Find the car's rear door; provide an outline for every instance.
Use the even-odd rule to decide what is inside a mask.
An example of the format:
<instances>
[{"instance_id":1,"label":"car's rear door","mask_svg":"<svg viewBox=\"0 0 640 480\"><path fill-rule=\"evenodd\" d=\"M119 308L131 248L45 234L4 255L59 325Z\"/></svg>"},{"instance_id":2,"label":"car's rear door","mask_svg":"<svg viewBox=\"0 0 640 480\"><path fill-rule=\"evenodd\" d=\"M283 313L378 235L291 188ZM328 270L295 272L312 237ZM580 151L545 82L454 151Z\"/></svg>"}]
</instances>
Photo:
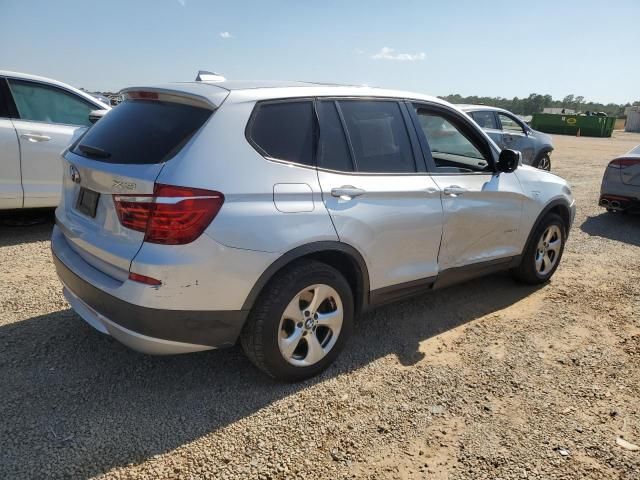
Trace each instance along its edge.
<instances>
[{"instance_id":1,"label":"car's rear door","mask_svg":"<svg viewBox=\"0 0 640 480\"><path fill-rule=\"evenodd\" d=\"M21 181L20 164L20 154L18 137L10 116L12 116L9 103L10 99L6 83L6 79L0 77L0 210L22 208L23 196Z\"/></svg>"},{"instance_id":2,"label":"car's rear door","mask_svg":"<svg viewBox=\"0 0 640 480\"><path fill-rule=\"evenodd\" d=\"M100 108L98 104L94 104L72 92L50 84L29 80L9 78L8 85L19 116L13 122L17 132L20 144L21 168L25 208L53 207L58 204L61 192L62 166L60 156L61 152L83 133L89 125L89 111Z\"/></svg>"},{"instance_id":3,"label":"car's rear door","mask_svg":"<svg viewBox=\"0 0 640 480\"><path fill-rule=\"evenodd\" d=\"M466 117L446 107L427 103L414 103L412 113L432 177L443 193L442 200L444 215L443 236L438 261L440 271L484 262L510 258L521 253L521 244L519 231L523 205L525 197L514 173L496 173L494 169L495 153L487 140Z\"/></svg>"},{"instance_id":4,"label":"car's rear door","mask_svg":"<svg viewBox=\"0 0 640 480\"><path fill-rule=\"evenodd\" d=\"M442 230L442 209L439 188L427 173L414 130L406 128L411 122L405 105L395 100L373 99L320 99L316 103L320 124L320 146L318 164L318 175L324 202L331 216L340 240L358 249L367 263L371 288L380 301L409 282L417 282L411 286L430 283L437 274L437 256Z\"/></svg>"}]
</instances>

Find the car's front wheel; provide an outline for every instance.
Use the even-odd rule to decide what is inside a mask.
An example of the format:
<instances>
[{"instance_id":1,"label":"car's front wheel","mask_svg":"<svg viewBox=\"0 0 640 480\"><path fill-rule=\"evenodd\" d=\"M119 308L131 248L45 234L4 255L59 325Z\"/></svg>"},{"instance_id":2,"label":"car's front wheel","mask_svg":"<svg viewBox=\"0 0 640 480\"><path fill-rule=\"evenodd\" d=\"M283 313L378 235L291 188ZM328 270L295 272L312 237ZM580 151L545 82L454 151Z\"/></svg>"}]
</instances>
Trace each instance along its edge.
<instances>
[{"instance_id":1,"label":"car's front wheel","mask_svg":"<svg viewBox=\"0 0 640 480\"><path fill-rule=\"evenodd\" d=\"M286 381L298 381L318 374L334 361L352 331L354 311L353 297L350 286L340 272L328 265L314 261L301 261L294 264L278 274L261 294L245 325L241 337L241 344L249 359L259 368L271 376Z\"/></svg>"},{"instance_id":2,"label":"car's front wheel","mask_svg":"<svg viewBox=\"0 0 640 480\"><path fill-rule=\"evenodd\" d=\"M549 280L555 272L561 260L566 240L566 227L561 217L554 213L548 213L537 226L523 254L520 265L511 271L515 277L522 282L530 284L540 284Z\"/></svg>"},{"instance_id":3,"label":"car's front wheel","mask_svg":"<svg viewBox=\"0 0 640 480\"><path fill-rule=\"evenodd\" d=\"M551 169L551 161L550 157L548 153L545 153L539 157L536 163L535 167L546 171L550 171Z\"/></svg>"}]
</instances>

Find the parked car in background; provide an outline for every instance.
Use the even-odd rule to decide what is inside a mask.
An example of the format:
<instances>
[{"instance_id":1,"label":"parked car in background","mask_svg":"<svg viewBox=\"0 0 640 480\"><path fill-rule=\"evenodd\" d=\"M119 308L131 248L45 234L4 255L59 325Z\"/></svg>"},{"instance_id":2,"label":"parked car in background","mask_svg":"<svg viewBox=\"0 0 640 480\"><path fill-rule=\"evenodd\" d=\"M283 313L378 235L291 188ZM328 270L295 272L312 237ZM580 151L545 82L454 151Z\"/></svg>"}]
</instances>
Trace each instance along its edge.
<instances>
[{"instance_id":1,"label":"parked car in background","mask_svg":"<svg viewBox=\"0 0 640 480\"><path fill-rule=\"evenodd\" d=\"M62 187L62 171L61 152L91 124L90 111L107 110L111 107L80 90L55 80L32 75L0 70L0 210L28 208L56 207L59 201Z\"/></svg>"},{"instance_id":2,"label":"parked car in background","mask_svg":"<svg viewBox=\"0 0 640 480\"><path fill-rule=\"evenodd\" d=\"M90 95L106 105L112 106L111 105L111 100L107 97L106 96L99 93L91 92L90 91Z\"/></svg>"},{"instance_id":3,"label":"parked car in background","mask_svg":"<svg viewBox=\"0 0 640 480\"><path fill-rule=\"evenodd\" d=\"M194 82L124 89L126 100L96 124L64 154L64 191L52 236L53 259L69 303L89 324L132 348L154 354L186 353L234 345L238 338L251 361L271 376L294 381L318 374L334 360L352 332L354 317L371 307L498 270L509 269L523 282L537 285L550 279L558 266L576 207L569 185L558 176L520 164L520 153L498 147L469 117L444 101L418 94L370 88L311 84L310 83Z\"/></svg>"},{"instance_id":4,"label":"parked car in background","mask_svg":"<svg viewBox=\"0 0 640 480\"><path fill-rule=\"evenodd\" d=\"M550 135L534 130L512 113L503 109L481 105L456 105L471 116L501 148L513 149L521 152L523 163L540 169L551 170L551 154L554 149Z\"/></svg>"},{"instance_id":5,"label":"parked car in background","mask_svg":"<svg viewBox=\"0 0 640 480\"><path fill-rule=\"evenodd\" d=\"M605 170L601 186L601 190L599 204L604 207L610 212L636 212L640 211L640 144L627 153L614 159L610 162Z\"/></svg>"}]
</instances>

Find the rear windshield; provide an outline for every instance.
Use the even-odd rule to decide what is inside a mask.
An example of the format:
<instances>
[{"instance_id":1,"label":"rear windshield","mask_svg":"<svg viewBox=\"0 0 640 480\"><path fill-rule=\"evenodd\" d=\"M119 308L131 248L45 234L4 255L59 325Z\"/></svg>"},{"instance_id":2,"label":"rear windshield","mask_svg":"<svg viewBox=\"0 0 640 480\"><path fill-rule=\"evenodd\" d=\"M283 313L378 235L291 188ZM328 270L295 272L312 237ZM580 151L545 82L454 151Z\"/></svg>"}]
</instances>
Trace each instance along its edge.
<instances>
[{"instance_id":1,"label":"rear windshield","mask_svg":"<svg viewBox=\"0 0 640 480\"><path fill-rule=\"evenodd\" d=\"M104 162L123 164L148 164L161 163L173 157L189 139L206 121L212 115L212 110L177 103L143 100L127 100L116 107L94 125L71 150L76 154Z\"/></svg>"}]
</instances>

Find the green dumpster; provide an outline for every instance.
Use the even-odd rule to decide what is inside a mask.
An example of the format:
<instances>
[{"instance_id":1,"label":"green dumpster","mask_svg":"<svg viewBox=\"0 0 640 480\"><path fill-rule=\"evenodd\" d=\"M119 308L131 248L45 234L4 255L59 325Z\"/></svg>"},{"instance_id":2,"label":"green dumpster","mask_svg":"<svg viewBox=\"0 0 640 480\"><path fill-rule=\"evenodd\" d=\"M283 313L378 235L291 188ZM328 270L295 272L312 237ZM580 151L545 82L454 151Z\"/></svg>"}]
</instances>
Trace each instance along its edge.
<instances>
[{"instance_id":1,"label":"green dumpster","mask_svg":"<svg viewBox=\"0 0 640 480\"><path fill-rule=\"evenodd\" d=\"M614 128L616 117L590 116L566 114L557 114L537 113L532 116L531 127L542 132L570 135L577 135L595 137L611 137Z\"/></svg>"}]
</instances>

